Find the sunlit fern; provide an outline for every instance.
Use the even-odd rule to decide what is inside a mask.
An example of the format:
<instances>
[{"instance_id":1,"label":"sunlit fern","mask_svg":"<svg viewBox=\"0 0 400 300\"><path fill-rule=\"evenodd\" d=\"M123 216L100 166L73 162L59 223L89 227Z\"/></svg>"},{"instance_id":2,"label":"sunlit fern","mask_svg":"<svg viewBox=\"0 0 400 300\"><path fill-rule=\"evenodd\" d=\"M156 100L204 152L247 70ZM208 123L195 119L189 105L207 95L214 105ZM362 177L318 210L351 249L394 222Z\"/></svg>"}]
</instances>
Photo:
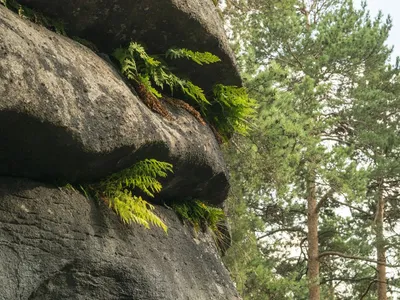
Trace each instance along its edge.
<instances>
[{"instance_id":1,"label":"sunlit fern","mask_svg":"<svg viewBox=\"0 0 400 300\"><path fill-rule=\"evenodd\" d=\"M152 225L160 227L167 232L167 227L163 221L153 212L154 208L152 205L139 196L132 194L136 188L140 190L150 197L154 197L155 194L161 191L162 187L161 183L156 179L160 177L164 178L173 171L171 163L161 162L154 159L146 159L137 163L131 167L111 175L99 183L91 186L91 189L96 191L98 197L102 199L114 210L124 223L138 223L148 228Z\"/></svg>"}]
</instances>

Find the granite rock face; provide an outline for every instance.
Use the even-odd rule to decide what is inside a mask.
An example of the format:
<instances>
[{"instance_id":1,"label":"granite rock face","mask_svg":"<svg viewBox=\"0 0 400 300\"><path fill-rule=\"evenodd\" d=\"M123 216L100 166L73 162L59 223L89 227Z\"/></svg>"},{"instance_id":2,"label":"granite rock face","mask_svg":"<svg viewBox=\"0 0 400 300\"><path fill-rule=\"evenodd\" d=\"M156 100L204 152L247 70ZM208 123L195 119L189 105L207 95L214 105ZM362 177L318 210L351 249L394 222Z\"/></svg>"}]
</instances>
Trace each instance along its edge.
<instances>
[{"instance_id":1,"label":"granite rock face","mask_svg":"<svg viewBox=\"0 0 400 300\"><path fill-rule=\"evenodd\" d=\"M165 181L162 198L198 198L217 204L225 199L229 188L228 177L220 149L210 128L201 124L187 112L171 107L174 120L170 121L151 111L142 103L113 67L90 50L75 42L22 19L0 5L0 139L2 144L0 148L0 175L8 175L45 180L62 180L71 182L95 180L132 165L137 160L151 158L171 162L174 166L174 174Z\"/></svg>"},{"instance_id":2,"label":"granite rock face","mask_svg":"<svg viewBox=\"0 0 400 300\"><path fill-rule=\"evenodd\" d=\"M194 235L189 227L183 225L173 212L163 207L156 207L156 212L169 227L168 236L160 229L145 229L138 225L124 226L104 204L89 200L75 191L45 185L29 180L2 177L0 181L0 300L49 300L60 299L83 300L105 299L132 300L230 300L239 299L227 272L220 260L216 250L207 234Z\"/></svg>"},{"instance_id":3,"label":"granite rock face","mask_svg":"<svg viewBox=\"0 0 400 300\"><path fill-rule=\"evenodd\" d=\"M223 62L206 66L200 66L188 62L176 63L177 72L189 77L194 83L199 85L206 91L210 91L215 83L220 83L228 85L241 85L241 81L232 52L228 44L222 22L217 12L212 0L19 0L19 2L42 12L47 16L57 19L63 22L69 35L86 39L95 44L100 51L109 54L116 48L127 45L132 40L144 44L150 53L155 54L165 53L166 50L172 47L182 47L197 51L208 51L220 57Z\"/></svg>"}]
</instances>

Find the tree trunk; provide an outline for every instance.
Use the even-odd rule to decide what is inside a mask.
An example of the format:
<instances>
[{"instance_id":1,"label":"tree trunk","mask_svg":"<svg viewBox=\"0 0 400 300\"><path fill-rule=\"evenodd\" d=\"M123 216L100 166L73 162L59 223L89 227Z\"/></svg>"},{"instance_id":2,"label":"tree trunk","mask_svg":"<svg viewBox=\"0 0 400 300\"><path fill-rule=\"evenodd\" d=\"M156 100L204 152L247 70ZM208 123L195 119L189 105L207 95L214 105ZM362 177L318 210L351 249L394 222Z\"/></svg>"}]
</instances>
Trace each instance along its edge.
<instances>
[{"instance_id":1,"label":"tree trunk","mask_svg":"<svg viewBox=\"0 0 400 300\"><path fill-rule=\"evenodd\" d=\"M318 233L318 215L316 193L315 176L311 176L311 177L308 183L307 195L308 209L308 218L307 222L308 228L308 270L307 277L308 275L309 295L309 300L320 300L319 268L319 264Z\"/></svg>"},{"instance_id":2,"label":"tree trunk","mask_svg":"<svg viewBox=\"0 0 400 300\"><path fill-rule=\"evenodd\" d=\"M377 254L377 262L378 260L377 269L377 280L378 300L387 300L387 294L386 271L386 254L384 234L384 216L385 202L383 194L383 180L381 180L379 184L378 200L375 221L376 244Z\"/></svg>"}]
</instances>

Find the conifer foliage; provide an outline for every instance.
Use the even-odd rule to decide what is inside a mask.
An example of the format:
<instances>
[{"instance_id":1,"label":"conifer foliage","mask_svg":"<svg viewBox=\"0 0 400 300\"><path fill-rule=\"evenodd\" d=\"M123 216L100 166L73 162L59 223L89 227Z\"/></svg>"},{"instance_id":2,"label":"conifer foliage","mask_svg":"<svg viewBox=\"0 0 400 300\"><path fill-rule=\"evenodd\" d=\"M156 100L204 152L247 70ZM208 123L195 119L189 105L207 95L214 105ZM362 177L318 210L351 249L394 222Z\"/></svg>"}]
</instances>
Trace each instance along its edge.
<instances>
[{"instance_id":1,"label":"conifer foliage","mask_svg":"<svg viewBox=\"0 0 400 300\"><path fill-rule=\"evenodd\" d=\"M386 45L392 22L381 13L372 19L364 2L360 7L351 0L269 0L265 1L245 0L228 0L225 12L231 27L232 42L236 44L239 62L247 80L247 86L260 105L255 128L249 138L239 137L228 150L233 192L228 202L229 214L234 216L232 223L233 246L227 253L227 261L244 299L374 299L385 300L399 291L399 280L389 277L399 273L398 234L393 231L398 228L399 196L399 109L400 105L399 64L393 66L390 59L392 48Z\"/></svg>"}]
</instances>

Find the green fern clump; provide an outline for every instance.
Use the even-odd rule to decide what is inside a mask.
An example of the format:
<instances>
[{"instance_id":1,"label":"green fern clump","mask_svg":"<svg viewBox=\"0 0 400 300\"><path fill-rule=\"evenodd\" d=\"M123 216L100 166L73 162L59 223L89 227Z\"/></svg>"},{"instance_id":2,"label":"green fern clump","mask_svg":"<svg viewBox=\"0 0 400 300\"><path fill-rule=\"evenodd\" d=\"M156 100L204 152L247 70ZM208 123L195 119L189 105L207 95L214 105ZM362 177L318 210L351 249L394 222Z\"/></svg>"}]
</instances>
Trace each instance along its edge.
<instances>
[{"instance_id":1,"label":"green fern clump","mask_svg":"<svg viewBox=\"0 0 400 300\"><path fill-rule=\"evenodd\" d=\"M202 89L188 80L182 79L173 74L168 68L167 65L157 58L147 54L143 46L137 43L131 42L128 48L120 48L115 51L114 55L118 60L121 66L122 73L129 79L139 85L136 89L141 97L144 98L146 104L164 116L168 116L168 112L164 110L158 105L154 105L155 99L145 100L150 97L145 93L149 93L156 98L161 98L164 88L168 87L171 95L176 91L180 91L189 99L194 100L203 118L209 121L210 124L215 126L217 130L216 135L220 135L222 140L228 140L232 133L237 133L245 136L250 130L250 121L254 117L256 104L254 100L249 97L245 89L232 86L225 86L221 84L217 84L213 90L213 96L207 97ZM185 48L179 49L174 48L168 50L165 57L169 59L178 59L183 58L191 60L199 65L215 63L221 61L218 57L208 52L195 52Z\"/></svg>"},{"instance_id":2,"label":"green fern clump","mask_svg":"<svg viewBox=\"0 0 400 300\"><path fill-rule=\"evenodd\" d=\"M225 219L225 215L222 209L206 205L202 202L198 200L182 202L173 203L172 208L181 218L190 222L194 226L195 230L204 229L208 227L214 232L219 232L218 227Z\"/></svg>"},{"instance_id":3,"label":"green fern clump","mask_svg":"<svg viewBox=\"0 0 400 300\"><path fill-rule=\"evenodd\" d=\"M165 86L168 86L171 94L175 91L179 90L197 103L202 110L204 110L206 105L210 104L201 88L195 85L189 81L178 77L169 71L168 67L158 59L147 54L143 46L135 42L131 42L128 48L118 48L113 54L120 64L122 73L137 84L143 85L152 95L158 98L162 97L161 91L164 90ZM198 58L202 61L201 55L196 55L201 58Z\"/></svg>"},{"instance_id":4,"label":"green fern clump","mask_svg":"<svg viewBox=\"0 0 400 300\"><path fill-rule=\"evenodd\" d=\"M256 116L256 102L254 99L250 98L245 88L241 88L233 86L228 86L217 84L214 88L213 92L214 96L214 104L219 106L220 110L220 114L214 114L212 117L217 129L226 140L231 133L237 133L246 136L251 128L251 120Z\"/></svg>"},{"instance_id":5,"label":"green fern clump","mask_svg":"<svg viewBox=\"0 0 400 300\"><path fill-rule=\"evenodd\" d=\"M121 171L110 176L95 186L90 188L97 191L97 196L105 201L120 217L124 223L130 223L132 222L140 224L147 228L153 225L162 228L166 233L167 227L161 219L153 213L155 207L140 197L132 194L136 188L144 192L147 196L154 197L154 194L160 192L162 188L161 184L157 179L158 177L165 178L169 172L173 172L171 163L161 162L154 159L147 159L137 163L130 168Z\"/></svg>"}]
</instances>

